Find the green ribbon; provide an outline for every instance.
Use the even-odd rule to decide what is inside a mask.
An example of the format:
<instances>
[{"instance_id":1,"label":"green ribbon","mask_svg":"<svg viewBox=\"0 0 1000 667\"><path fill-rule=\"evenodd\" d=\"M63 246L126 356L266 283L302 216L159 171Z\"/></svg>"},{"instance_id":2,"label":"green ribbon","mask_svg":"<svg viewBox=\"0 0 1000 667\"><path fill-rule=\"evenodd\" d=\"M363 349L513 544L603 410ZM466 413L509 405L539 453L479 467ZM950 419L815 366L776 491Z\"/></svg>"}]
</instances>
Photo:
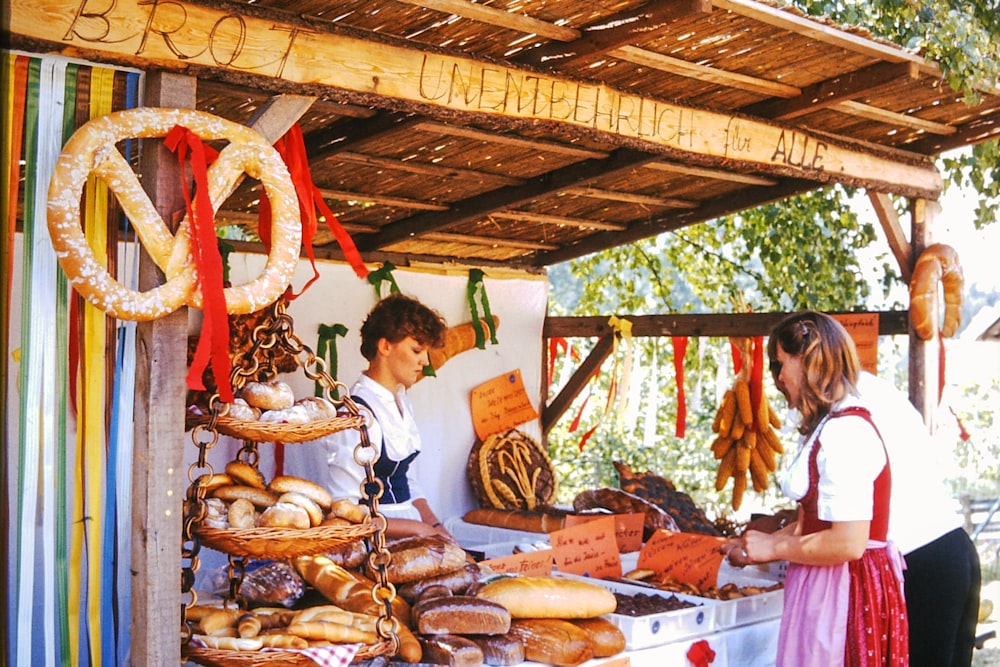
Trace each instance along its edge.
<instances>
[{"instance_id":1,"label":"green ribbon","mask_svg":"<svg viewBox=\"0 0 1000 667\"><path fill-rule=\"evenodd\" d=\"M334 378L338 377L338 364L336 338L345 336L348 330L345 325L337 323L332 325L320 324L318 328L317 356L327 361L327 373ZM324 386L317 380L315 384L315 396L322 397L324 392ZM334 398L339 398L339 392L334 388Z\"/></svg>"},{"instance_id":2,"label":"green ribbon","mask_svg":"<svg viewBox=\"0 0 1000 667\"><path fill-rule=\"evenodd\" d=\"M497 342L495 326L483 280L485 275L481 269L471 269L469 273L467 293L473 327L476 337L476 348L485 349L486 338L478 312L475 298L480 295L483 313L489 333L489 341L496 346Z\"/></svg>"},{"instance_id":3,"label":"green ribbon","mask_svg":"<svg viewBox=\"0 0 1000 667\"><path fill-rule=\"evenodd\" d=\"M382 282L389 282L389 294L399 293L400 291L392 272L396 267L390 262L385 262L380 268L368 274L367 280L374 286L377 300L383 299L382 288Z\"/></svg>"}]
</instances>

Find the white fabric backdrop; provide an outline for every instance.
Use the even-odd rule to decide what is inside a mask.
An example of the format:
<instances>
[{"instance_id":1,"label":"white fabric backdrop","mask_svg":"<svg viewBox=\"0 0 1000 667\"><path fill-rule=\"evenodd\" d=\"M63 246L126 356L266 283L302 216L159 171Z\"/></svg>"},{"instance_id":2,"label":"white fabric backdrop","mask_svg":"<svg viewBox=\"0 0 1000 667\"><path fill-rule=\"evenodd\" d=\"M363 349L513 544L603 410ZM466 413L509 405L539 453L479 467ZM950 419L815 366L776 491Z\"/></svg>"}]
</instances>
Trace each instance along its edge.
<instances>
[{"instance_id":1,"label":"white fabric backdrop","mask_svg":"<svg viewBox=\"0 0 1000 667\"><path fill-rule=\"evenodd\" d=\"M409 391L423 440L423 451L414 464L430 503L442 521L463 514L475 505L466 476L466 462L475 438L469 403L471 390L479 384L512 370L520 369L531 403L538 412L542 366L542 329L546 312L548 283L544 277L509 273L494 279L487 270L484 282L492 313L498 317L497 346L487 343L485 350L474 349L455 356L437 370L437 376L422 379ZM346 263L318 262L321 278L288 307L296 335L315 352L319 325L341 323L349 329L347 335L337 339L338 379L350 386L367 365L360 353L360 325L377 299L373 285L357 277ZM441 313L450 326L471 321L466 293L467 271L446 272L397 268L393 273L401 292L414 297ZM319 448L293 444L285 447L285 473L315 479L315 467L326 465ZM234 253L229 258L232 282L239 283L258 274L265 258L259 255ZM313 384L302 372L281 377L292 385L298 398L313 394ZM312 270L307 261L301 262L292 283L298 291L312 275ZM535 439L541 439L538 420L517 427ZM262 445L262 470L267 474L268 453Z\"/></svg>"}]
</instances>

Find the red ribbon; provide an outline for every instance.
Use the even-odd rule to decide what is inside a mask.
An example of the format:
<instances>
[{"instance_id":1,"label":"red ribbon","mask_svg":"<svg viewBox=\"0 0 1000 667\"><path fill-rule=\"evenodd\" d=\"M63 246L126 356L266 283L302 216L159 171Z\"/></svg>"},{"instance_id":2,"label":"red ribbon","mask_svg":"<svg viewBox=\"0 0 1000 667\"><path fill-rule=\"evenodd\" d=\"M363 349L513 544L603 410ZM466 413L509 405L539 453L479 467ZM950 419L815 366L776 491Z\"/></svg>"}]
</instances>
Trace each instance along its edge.
<instances>
[{"instance_id":1,"label":"red ribbon","mask_svg":"<svg viewBox=\"0 0 1000 667\"><path fill-rule=\"evenodd\" d=\"M742 367L743 362L741 350L734 339L730 339L731 354L733 359L734 374L738 375Z\"/></svg>"},{"instance_id":2,"label":"red ribbon","mask_svg":"<svg viewBox=\"0 0 1000 667\"><path fill-rule=\"evenodd\" d=\"M763 398L764 345L763 336L757 336L753 338L752 361L749 384L751 403L753 410L753 422L756 427L761 402Z\"/></svg>"},{"instance_id":3,"label":"red ribbon","mask_svg":"<svg viewBox=\"0 0 1000 667\"><path fill-rule=\"evenodd\" d=\"M192 248L199 277L204 317L195 353L187 378L188 389L205 390L202 374L210 362L221 400L225 402L234 402L233 393L229 380L231 365L228 348L230 335L228 314L225 301L222 260L219 250L214 220L214 209L210 198L207 175L207 167L219 155L213 148L204 145L199 136L184 127L177 125L165 137L164 144L167 149L177 154L181 171L185 173L185 160L189 161L195 184L195 195L193 201L189 185L185 179L183 189L191 230Z\"/></svg>"},{"instance_id":4,"label":"red ribbon","mask_svg":"<svg viewBox=\"0 0 1000 667\"><path fill-rule=\"evenodd\" d=\"M568 341L562 337L549 338L548 351L549 362L548 367L548 384L551 385L553 380L555 363L561 351L563 353L568 352Z\"/></svg>"},{"instance_id":5,"label":"red ribbon","mask_svg":"<svg viewBox=\"0 0 1000 667\"><path fill-rule=\"evenodd\" d=\"M690 660L694 667L706 667L715 660L716 654L707 641L703 639L692 644L685 656Z\"/></svg>"},{"instance_id":6,"label":"red ribbon","mask_svg":"<svg viewBox=\"0 0 1000 667\"><path fill-rule=\"evenodd\" d=\"M345 257L359 278L367 278L369 271L365 265L353 240L327 205L319 189L312 180L303 136L300 125L296 122L282 138L275 143L275 148L286 164L295 188L300 208L303 243L315 274L300 291L299 296L319 277L315 262L312 242L318 227L317 208L323 216ZM270 248L271 208L265 192L260 200L258 234L268 253ZM288 297L292 300L299 295L292 294Z\"/></svg>"},{"instance_id":7,"label":"red ribbon","mask_svg":"<svg viewBox=\"0 0 1000 667\"><path fill-rule=\"evenodd\" d=\"M672 336L671 339L674 355L673 362L675 373L675 379L677 386L677 399L678 405L675 428L675 436L682 439L685 435L686 421L686 399L684 381L684 361L687 349L689 338L680 336Z\"/></svg>"}]
</instances>

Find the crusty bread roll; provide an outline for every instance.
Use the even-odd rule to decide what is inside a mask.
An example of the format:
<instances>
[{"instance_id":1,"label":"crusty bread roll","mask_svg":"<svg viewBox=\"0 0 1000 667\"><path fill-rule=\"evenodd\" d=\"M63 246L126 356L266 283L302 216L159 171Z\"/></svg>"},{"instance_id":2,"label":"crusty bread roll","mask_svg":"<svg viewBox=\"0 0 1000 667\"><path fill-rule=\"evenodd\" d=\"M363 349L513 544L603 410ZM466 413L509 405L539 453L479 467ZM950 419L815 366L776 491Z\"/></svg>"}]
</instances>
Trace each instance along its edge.
<instances>
[{"instance_id":1,"label":"crusty bread roll","mask_svg":"<svg viewBox=\"0 0 1000 667\"><path fill-rule=\"evenodd\" d=\"M273 477L267 489L277 496L287 493L298 493L310 499L325 511L329 510L333 501L332 496L325 488L311 481L297 477L285 475Z\"/></svg>"},{"instance_id":2,"label":"crusty bread roll","mask_svg":"<svg viewBox=\"0 0 1000 667\"><path fill-rule=\"evenodd\" d=\"M263 645L263 640L259 637L248 638L230 637L207 635L193 635L193 639L200 641L208 648L224 650L251 651L258 651Z\"/></svg>"},{"instance_id":3,"label":"crusty bread roll","mask_svg":"<svg viewBox=\"0 0 1000 667\"><path fill-rule=\"evenodd\" d=\"M470 596L445 595L421 600L412 610L417 632L421 634L498 635L507 633L510 628L511 617L507 609L496 603L483 599Z\"/></svg>"},{"instance_id":4,"label":"crusty bread roll","mask_svg":"<svg viewBox=\"0 0 1000 667\"><path fill-rule=\"evenodd\" d=\"M259 526L298 529L307 529L312 526L307 511L295 503L279 502L264 510L259 519Z\"/></svg>"},{"instance_id":5,"label":"crusty bread roll","mask_svg":"<svg viewBox=\"0 0 1000 667\"><path fill-rule=\"evenodd\" d=\"M199 478L200 480L201 487L205 489L207 495L211 495L214 490L222 486L234 484L234 482L229 475L222 473L217 473L210 475L203 475Z\"/></svg>"},{"instance_id":6,"label":"crusty bread roll","mask_svg":"<svg viewBox=\"0 0 1000 667\"><path fill-rule=\"evenodd\" d=\"M296 404L300 406L308 417L310 421L317 421L334 419L338 416L336 407L329 401L322 397L310 396L297 400Z\"/></svg>"},{"instance_id":7,"label":"crusty bread roll","mask_svg":"<svg viewBox=\"0 0 1000 667\"><path fill-rule=\"evenodd\" d=\"M229 504L228 513L229 526L233 529L249 529L256 526L258 519L257 513L252 502L244 498L238 498Z\"/></svg>"},{"instance_id":8,"label":"crusty bread roll","mask_svg":"<svg viewBox=\"0 0 1000 667\"><path fill-rule=\"evenodd\" d=\"M323 512L317 503L302 494L294 492L287 492L278 497L278 503L289 503L298 505L304 509L308 515L311 526L319 526L323 521L324 517Z\"/></svg>"},{"instance_id":9,"label":"crusty bread roll","mask_svg":"<svg viewBox=\"0 0 1000 667\"><path fill-rule=\"evenodd\" d=\"M352 626L344 625L339 623L320 621L307 621L288 625L287 633L310 640L324 640L339 643L353 643L374 644L379 642L378 634Z\"/></svg>"},{"instance_id":10,"label":"crusty bread roll","mask_svg":"<svg viewBox=\"0 0 1000 667\"><path fill-rule=\"evenodd\" d=\"M243 498L247 499L259 509L265 509L273 505L277 502L277 496L266 490L244 485L227 485L219 488L212 492L213 497L229 502L235 501L236 499Z\"/></svg>"},{"instance_id":11,"label":"crusty bread roll","mask_svg":"<svg viewBox=\"0 0 1000 667\"><path fill-rule=\"evenodd\" d=\"M333 501L330 507L330 512L335 516L346 520L353 524L358 524L365 523L370 517L370 511L368 507L357 503L348 498L338 498Z\"/></svg>"},{"instance_id":12,"label":"crusty bread roll","mask_svg":"<svg viewBox=\"0 0 1000 667\"><path fill-rule=\"evenodd\" d=\"M259 419L261 415L260 409L250 405L242 398L236 397L232 403L226 404L226 411L222 416L237 420L248 421L255 421Z\"/></svg>"},{"instance_id":13,"label":"crusty bread roll","mask_svg":"<svg viewBox=\"0 0 1000 667\"><path fill-rule=\"evenodd\" d=\"M228 509L228 505L224 500L217 498L205 498L206 512L207 512L203 522L206 527L225 530L229 528Z\"/></svg>"},{"instance_id":14,"label":"crusty bread roll","mask_svg":"<svg viewBox=\"0 0 1000 667\"><path fill-rule=\"evenodd\" d=\"M261 489L266 489L266 483L263 474L256 468L244 462L238 460L227 463L225 470L227 475L232 479L234 483Z\"/></svg>"},{"instance_id":15,"label":"crusty bread roll","mask_svg":"<svg viewBox=\"0 0 1000 667\"><path fill-rule=\"evenodd\" d=\"M617 604L614 594L600 585L586 581L557 577L536 577L522 576L500 578L484 585L476 592L476 596L499 604L507 608L513 618L559 618L563 619L590 618L614 612Z\"/></svg>"},{"instance_id":16,"label":"crusty bread roll","mask_svg":"<svg viewBox=\"0 0 1000 667\"><path fill-rule=\"evenodd\" d=\"M259 618L251 612L241 614L237 622L237 627L238 635L244 638L255 637L259 635L261 630L261 624Z\"/></svg>"},{"instance_id":17,"label":"crusty bread roll","mask_svg":"<svg viewBox=\"0 0 1000 667\"><path fill-rule=\"evenodd\" d=\"M275 410L263 411L259 420L261 423L285 424L296 425L307 424L312 421L304 408L299 405L294 405L287 408Z\"/></svg>"},{"instance_id":18,"label":"crusty bread roll","mask_svg":"<svg viewBox=\"0 0 1000 667\"><path fill-rule=\"evenodd\" d=\"M291 407L295 402L294 392L288 384L279 380L267 382L249 382L239 391L239 397L244 399L250 405L264 411L281 410Z\"/></svg>"},{"instance_id":19,"label":"crusty bread roll","mask_svg":"<svg viewBox=\"0 0 1000 667\"><path fill-rule=\"evenodd\" d=\"M264 634L257 637L262 640L262 646L268 648L276 648L300 650L309 649L309 642L303 638L288 634L279 633L273 634Z\"/></svg>"}]
</instances>

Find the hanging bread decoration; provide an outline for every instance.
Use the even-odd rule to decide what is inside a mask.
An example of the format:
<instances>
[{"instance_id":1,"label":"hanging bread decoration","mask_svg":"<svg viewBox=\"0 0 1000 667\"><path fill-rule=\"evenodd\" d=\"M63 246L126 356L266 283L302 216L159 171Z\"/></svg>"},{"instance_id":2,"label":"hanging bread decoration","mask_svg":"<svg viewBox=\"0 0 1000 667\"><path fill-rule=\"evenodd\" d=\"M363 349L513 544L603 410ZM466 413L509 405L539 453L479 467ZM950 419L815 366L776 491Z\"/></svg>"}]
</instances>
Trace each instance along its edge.
<instances>
[{"instance_id":1,"label":"hanging bread decoration","mask_svg":"<svg viewBox=\"0 0 1000 667\"><path fill-rule=\"evenodd\" d=\"M713 432L717 434L711 445L714 457L720 461L715 484L717 491L723 491L730 477L734 480L731 505L734 510L739 510L749 480L755 492L763 492L768 488L770 473L777 468L777 456L785 452L774 430L781 425L780 419L768 403L766 396L761 394L759 406L755 410L751 399L750 382L751 368L750 339L734 339L733 343L743 350L744 363L732 388L726 391L712 425Z\"/></svg>"},{"instance_id":2,"label":"hanging bread decoration","mask_svg":"<svg viewBox=\"0 0 1000 667\"><path fill-rule=\"evenodd\" d=\"M115 146L128 138L163 138L176 126L185 127L205 141L229 141L207 172L212 205L216 210L235 189L244 173L259 180L268 196L273 210L272 246L262 274L248 283L224 289L227 312L243 314L254 312L278 300L290 283L299 258L302 234L297 196L287 170L278 152L255 130L204 112L185 109L141 108L116 112L93 119L76 131L63 148L49 185L48 224L54 251L71 285L98 309L122 320L147 321L160 318L185 305L202 308L202 296L192 250L191 220L184 219L176 234L172 234L144 190L133 170ZM95 257L80 225L80 202L84 184L91 175L104 180L133 224L141 243L168 280L163 284L145 292L132 291L116 280Z\"/></svg>"},{"instance_id":3,"label":"hanging bread decoration","mask_svg":"<svg viewBox=\"0 0 1000 667\"><path fill-rule=\"evenodd\" d=\"M964 288L964 277L957 253L951 246L939 243L928 246L920 255L915 265L909 287L910 305L910 319L917 336L923 340L931 340L937 332L943 338L951 337L957 330L961 323L961 310ZM944 309L944 320L939 330L935 317L940 284L943 291Z\"/></svg>"},{"instance_id":4,"label":"hanging bread decoration","mask_svg":"<svg viewBox=\"0 0 1000 667\"><path fill-rule=\"evenodd\" d=\"M467 469L467 474L474 492L481 506L502 509L532 510L549 504L555 496L557 486L555 472L548 454L540 444L528 435L515 429L506 433L492 435L474 445L470 453Z\"/></svg>"},{"instance_id":5,"label":"hanging bread decoration","mask_svg":"<svg viewBox=\"0 0 1000 667\"><path fill-rule=\"evenodd\" d=\"M439 369L450 359L456 355L476 348L476 332L472 322L467 322L447 328L444 335L445 341L443 347L430 349L428 353L430 364L434 369ZM495 314L492 318L494 329L499 326L499 319ZM481 327L486 328L486 320L480 319Z\"/></svg>"}]
</instances>

